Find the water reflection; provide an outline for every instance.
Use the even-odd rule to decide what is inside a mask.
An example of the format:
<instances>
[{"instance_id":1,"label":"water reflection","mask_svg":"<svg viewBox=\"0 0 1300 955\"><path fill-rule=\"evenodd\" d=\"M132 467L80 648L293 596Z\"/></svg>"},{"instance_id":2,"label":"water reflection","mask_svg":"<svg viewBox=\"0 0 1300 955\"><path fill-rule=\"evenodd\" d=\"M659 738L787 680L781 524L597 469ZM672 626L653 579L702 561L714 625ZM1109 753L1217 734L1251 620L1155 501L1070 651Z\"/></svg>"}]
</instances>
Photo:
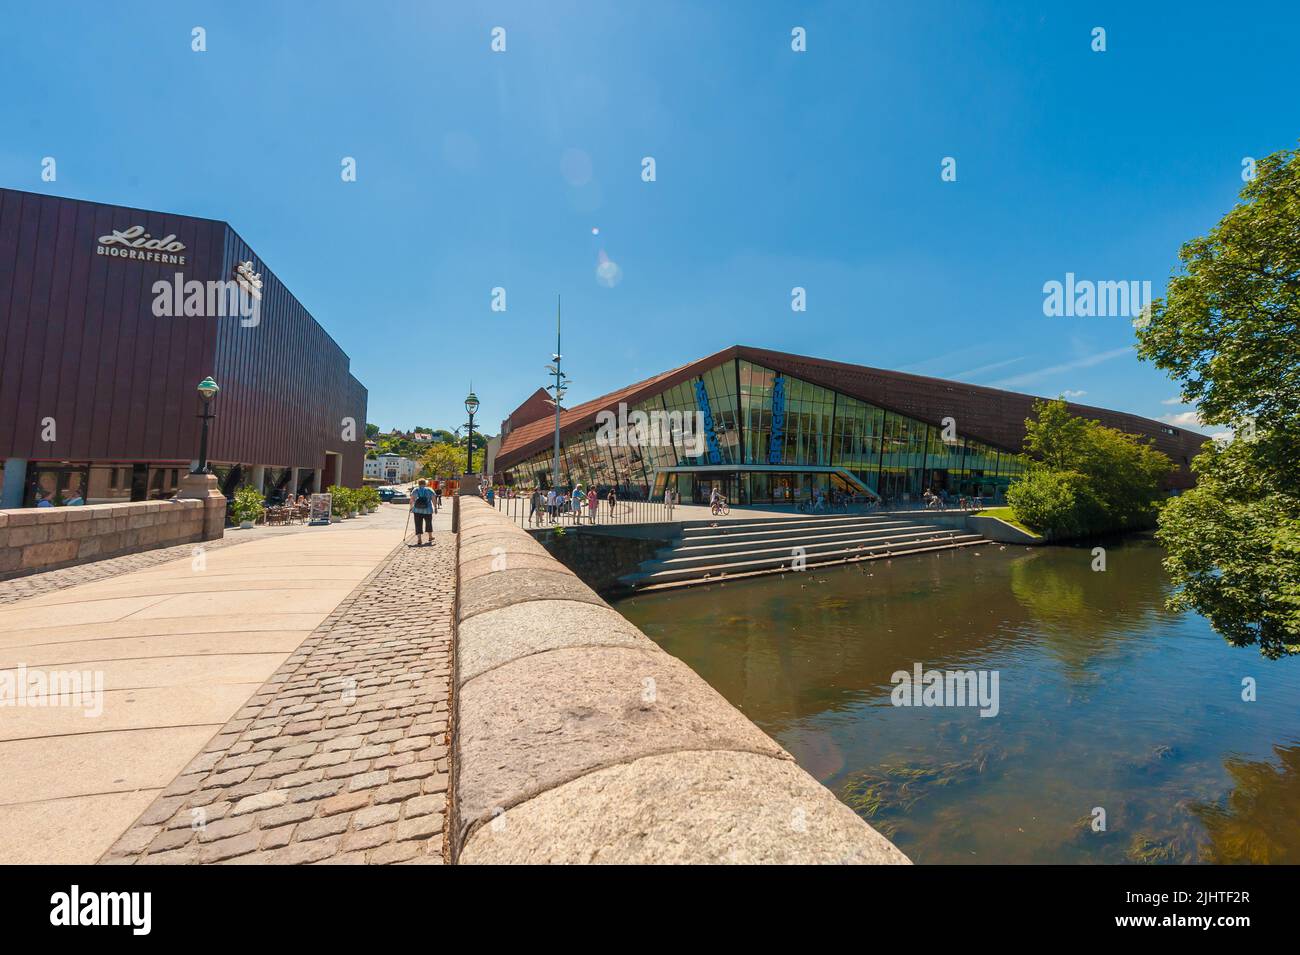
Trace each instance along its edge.
<instances>
[{"instance_id":1,"label":"water reflection","mask_svg":"<svg viewBox=\"0 0 1300 955\"><path fill-rule=\"evenodd\" d=\"M861 814L887 833L918 862L1179 862L1294 859L1300 791L1292 746L1300 737L1300 660L1265 661L1253 650L1228 647L1197 615L1166 613L1160 549L1148 541L1108 548L1106 572L1092 572L1089 549L987 547L635 597L620 604L619 609L670 652L687 662ZM1000 714L984 720L973 709L895 708L889 704L890 676L920 661L926 668L1000 670ZM1241 677L1254 676L1264 690L1255 704L1240 699ZM1096 808L1105 810L1106 830L1093 831Z\"/></svg>"},{"instance_id":2,"label":"water reflection","mask_svg":"<svg viewBox=\"0 0 1300 955\"><path fill-rule=\"evenodd\" d=\"M1253 863L1273 863L1300 864L1300 801L1300 745L1273 747L1277 762L1230 757L1224 764L1235 785L1222 804L1195 803L1190 808L1207 830L1209 842L1202 853L1207 861L1222 864Z\"/></svg>"}]
</instances>

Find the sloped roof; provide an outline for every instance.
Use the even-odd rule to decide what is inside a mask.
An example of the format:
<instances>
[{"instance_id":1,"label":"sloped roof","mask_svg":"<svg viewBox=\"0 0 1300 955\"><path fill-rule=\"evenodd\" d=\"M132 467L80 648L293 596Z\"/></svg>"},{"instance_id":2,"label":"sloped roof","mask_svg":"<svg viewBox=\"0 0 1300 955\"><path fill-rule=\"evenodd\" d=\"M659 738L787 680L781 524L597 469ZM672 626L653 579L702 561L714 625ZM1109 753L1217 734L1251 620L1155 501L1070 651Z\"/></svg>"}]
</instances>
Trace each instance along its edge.
<instances>
[{"instance_id":1,"label":"sloped roof","mask_svg":"<svg viewBox=\"0 0 1300 955\"><path fill-rule=\"evenodd\" d=\"M553 409L549 402L549 395L545 388L540 387L507 416L502 423L502 436L521 426L552 414Z\"/></svg>"},{"instance_id":2,"label":"sloped roof","mask_svg":"<svg viewBox=\"0 0 1300 955\"><path fill-rule=\"evenodd\" d=\"M666 389L734 356L737 345L725 350L652 377L568 409L561 409L561 436L581 431L595 423L597 414L603 410L616 410L621 401L633 405L644 397ZM506 467L552 445L554 432L554 419L549 416L512 429L503 442L496 461L497 468Z\"/></svg>"},{"instance_id":3,"label":"sloped roof","mask_svg":"<svg viewBox=\"0 0 1300 955\"><path fill-rule=\"evenodd\" d=\"M737 345L561 412L561 433L564 437L592 426L601 410L616 410L621 401L633 405L648 396L685 381L722 362L737 358L831 389L888 410L939 426L949 417L955 419L958 434L1009 450L1019 450L1025 435L1024 419L1031 417L1037 397L977 385ZM1067 402L1071 412L1123 431L1144 436L1175 462L1188 485L1191 476L1185 464L1208 438L1180 428L1171 436L1160 422L1127 413ZM554 421L548 417L511 431L498 455L495 467L503 469L552 445Z\"/></svg>"}]
</instances>

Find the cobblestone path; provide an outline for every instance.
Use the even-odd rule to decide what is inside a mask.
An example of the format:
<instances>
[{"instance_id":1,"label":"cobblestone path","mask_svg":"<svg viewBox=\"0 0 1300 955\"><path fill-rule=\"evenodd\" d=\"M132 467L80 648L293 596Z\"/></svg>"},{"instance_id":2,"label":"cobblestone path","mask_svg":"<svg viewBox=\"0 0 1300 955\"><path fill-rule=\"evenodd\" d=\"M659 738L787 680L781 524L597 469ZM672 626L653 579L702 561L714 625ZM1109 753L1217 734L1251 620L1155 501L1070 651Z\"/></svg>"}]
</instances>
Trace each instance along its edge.
<instances>
[{"instance_id":1,"label":"cobblestone path","mask_svg":"<svg viewBox=\"0 0 1300 955\"><path fill-rule=\"evenodd\" d=\"M454 587L454 536L438 532L434 548L399 546L305 641L102 857L101 864L307 863L433 863L444 862L450 751L448 742Z\"/></svg>"}]
</instances>

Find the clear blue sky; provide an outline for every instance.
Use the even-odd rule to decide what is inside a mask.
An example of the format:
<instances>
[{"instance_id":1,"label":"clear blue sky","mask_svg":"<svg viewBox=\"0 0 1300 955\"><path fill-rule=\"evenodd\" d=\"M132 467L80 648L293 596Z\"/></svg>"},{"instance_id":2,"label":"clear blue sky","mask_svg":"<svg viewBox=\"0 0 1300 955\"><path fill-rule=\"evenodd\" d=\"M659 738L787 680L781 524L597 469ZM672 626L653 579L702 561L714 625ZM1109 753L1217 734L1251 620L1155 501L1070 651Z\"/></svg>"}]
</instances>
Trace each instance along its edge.
<instances>
[{"instance_id":1,"label":"clear blue sky","mask_svg":"<svg viewBox=\"0 0 1300 955\"><path fill-rule=\"evenodd\" d=\"M1045 318L1042 285L1053 278L1150 279L1160 295L1182 242L1211 228L1241 189L1241 161L1294 145L1300 134L1300 8L1296 4L1154 3L578 2L463 3L147 2L46 4L0 0L0 79L6 92L0 124L0 183L10 187L224 219L241 233L347 351L370 396L369 420L387 426L457 426L471 377L489 430L540 383L553 344L555 294L563 293L572 400L583 400L737 342L1049 395L1083 391L1080 401L1155 417L1184 413L1167 378L1131 355L1132 331L1125 318ZM602 251L622 272L613 288L596 281ZM58 182L40 181L41 157L57 157ZM807 288L808 312L790 311L791 287ZM358 182L340 180L341 157L356 157ZM807 28L807 53L790 50L792 26ZM206 28L208 53L191 52L192 27ZM641 157L656 157L658 181L641 181ZM957 182L940 181L942 157L957 159ZM507 289L507 312L490 311L492 288ZM1105 54L1089 49L1094 26L1107 29ZM490 30L506 29L506 52L492 53Z\"/></svg>"}]
</instances>

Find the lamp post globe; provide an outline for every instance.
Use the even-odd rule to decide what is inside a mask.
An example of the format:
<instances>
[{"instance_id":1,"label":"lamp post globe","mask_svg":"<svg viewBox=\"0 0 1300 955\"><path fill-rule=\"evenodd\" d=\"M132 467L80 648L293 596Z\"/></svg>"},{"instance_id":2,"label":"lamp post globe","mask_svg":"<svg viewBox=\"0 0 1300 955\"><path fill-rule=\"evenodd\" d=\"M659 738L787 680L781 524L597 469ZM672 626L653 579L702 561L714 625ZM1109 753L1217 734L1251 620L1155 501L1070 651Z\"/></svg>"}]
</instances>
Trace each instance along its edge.
<instances>
[{"instance_id":1,"label":"lamp post globe","mask_svg":"<svg viewBox=\"0 0 1300 955\"><path fill-rule=\"evenodd\" d=\"M209 376L198 384L197 390L203 401L203 414L199 416L202 420L202 425L199 454L197 465L193 473L198 474L205 474L210 473L208 465L208 443L209 423L215 416L210 411L210 404L212 400L220 391L220 386Z\"/></svg>"},{"instance_id":2,"label":"lamp post globe","mask_svg":"<svg viewBox=\"0 0 1300 955\"><path fill-rule=\"evenodd\" d=\"M468 427L466 476L474 474L473 460L474 452L473 438L474 434L474 416L479 407L480 403L475 393L471 390L465 399L464 406L469 416Z\"/></svg>"}]
</instances>

